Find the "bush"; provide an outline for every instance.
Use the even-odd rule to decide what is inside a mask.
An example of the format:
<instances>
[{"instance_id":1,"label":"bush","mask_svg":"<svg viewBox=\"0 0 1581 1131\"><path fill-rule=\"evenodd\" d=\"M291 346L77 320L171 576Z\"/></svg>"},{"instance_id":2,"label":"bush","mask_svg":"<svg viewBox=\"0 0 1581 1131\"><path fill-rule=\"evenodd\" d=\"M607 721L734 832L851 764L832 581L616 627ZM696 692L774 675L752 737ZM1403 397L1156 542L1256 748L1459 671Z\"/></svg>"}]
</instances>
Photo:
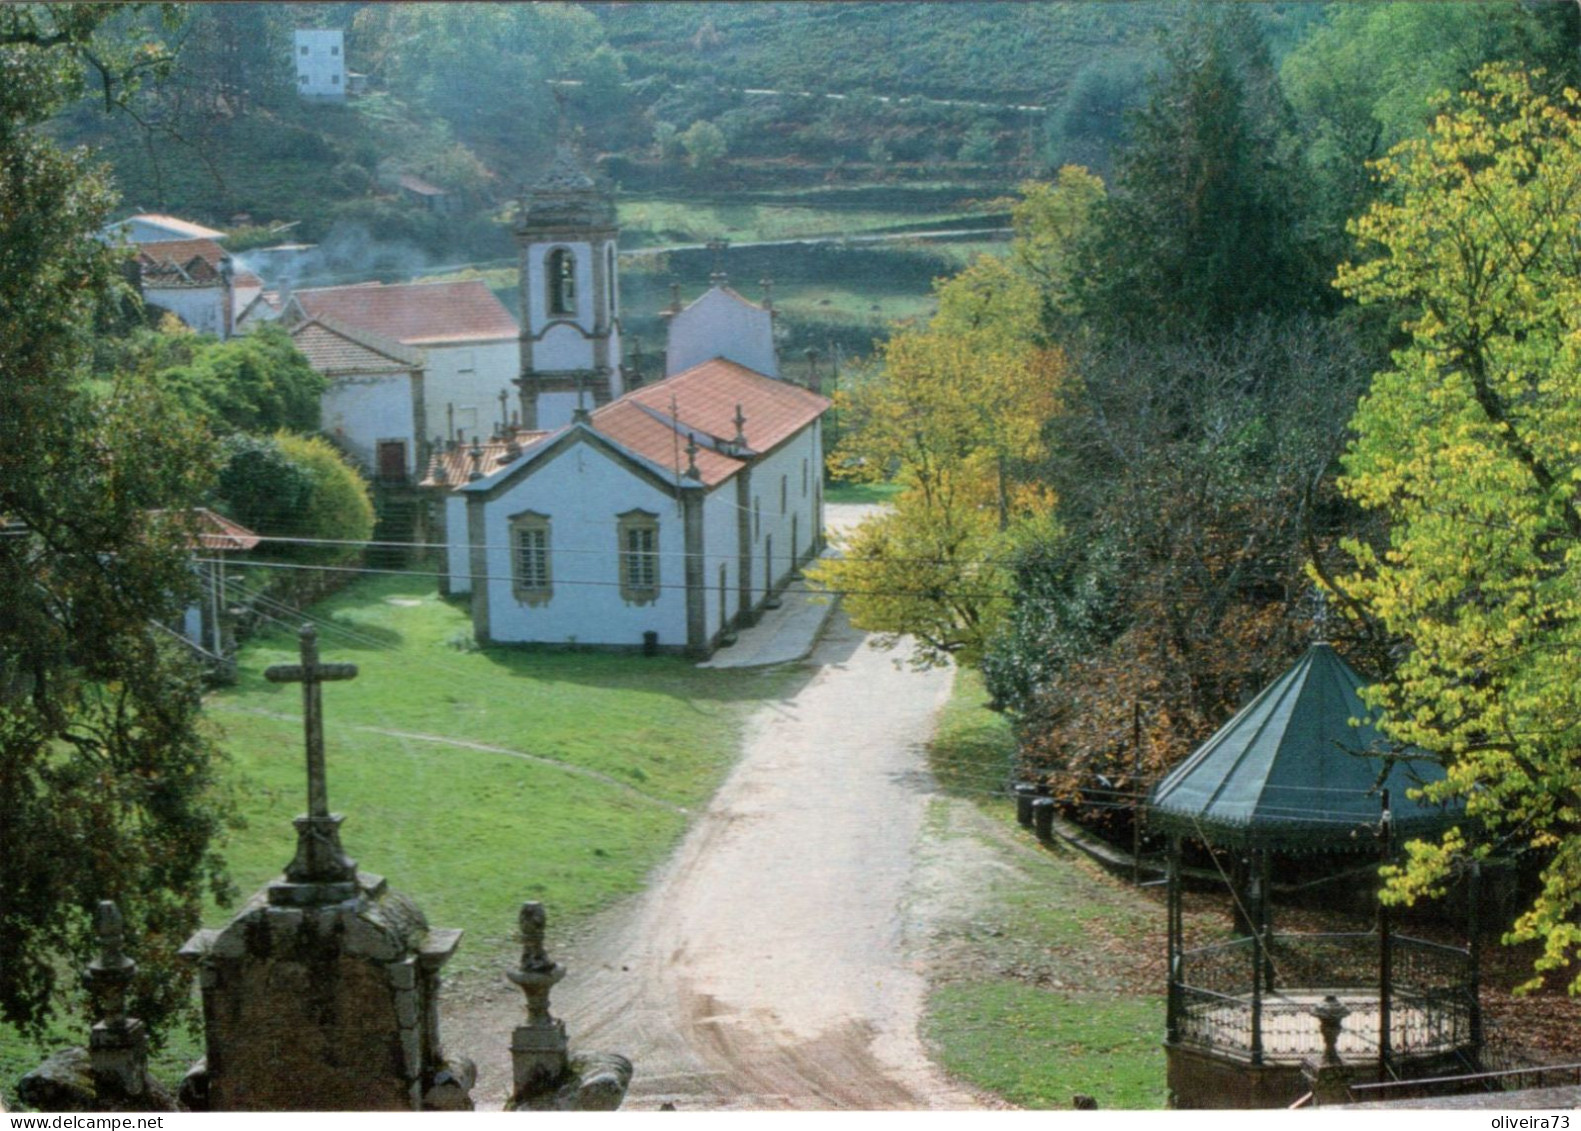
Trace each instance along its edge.
<instances>
[{"instance_id":1,"label":"bush","mask_svg":"<svg viewBox=\"0 0 1581 1131\"><path fill-rule=\"evenodd\" d=\"M296 348L289 335L278 326L264 326L252 334L222 342L211 339L197 339L189 362L161 371L156 380L179 398L185 407L220 432L268 432L284 429L308 432L318 429L325 380Z\"/></svg>"},{"instance_id":2,"label":"bush","mask_svg":"<svg viewBox=\"0 0 1581 1131\"><path fill-rule=\"evenodd\" d=\"M268 537L310 539L352 543L368 540L374 528L374 510L365 481L324 439L281 432L272 437L238 435L226 439L222 451L225 460L217 487L221 509L239 522ZM266 542L260 548L259 555L315 565L341 564L355 560L361 552L357 545L320 545L308 543Z\"/></svg>"}]
</instances>

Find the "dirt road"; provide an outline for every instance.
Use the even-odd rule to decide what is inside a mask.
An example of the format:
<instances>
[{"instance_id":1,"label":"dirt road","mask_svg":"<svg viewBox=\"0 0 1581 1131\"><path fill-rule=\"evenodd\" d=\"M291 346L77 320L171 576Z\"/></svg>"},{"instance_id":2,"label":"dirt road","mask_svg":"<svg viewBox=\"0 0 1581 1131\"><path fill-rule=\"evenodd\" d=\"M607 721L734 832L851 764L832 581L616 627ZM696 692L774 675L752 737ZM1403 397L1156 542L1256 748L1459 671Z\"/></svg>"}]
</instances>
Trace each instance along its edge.
<instances>
[{"instance_id":1,"label":"dirt road","mask_svg":"<svg viewBox=\"0 0 1581 1131\"><path fill-rule=\"evenodd\" d=\"M754 720L742 760L643 898L596 923L594 937L567 958L571 972L553 999L577 1046L626 1053L638 1064L627 1108L651 1109L670 1101L679 1109L971 1108L976 1100L941 1077L925 1057L916 1032L925 988L919 957L927 924L908 919L905 897L930 785L920 748L951 685L948 671L920 673L897 667L901 654L877 652L837 613L812 659L819 673L791 699L766 705ZM500 994L487 1041L494 1050L506 1043L521 1006ZM485 1077L474 1094L492 1107L507 1082Z\"/></svg>"}]
</instances>

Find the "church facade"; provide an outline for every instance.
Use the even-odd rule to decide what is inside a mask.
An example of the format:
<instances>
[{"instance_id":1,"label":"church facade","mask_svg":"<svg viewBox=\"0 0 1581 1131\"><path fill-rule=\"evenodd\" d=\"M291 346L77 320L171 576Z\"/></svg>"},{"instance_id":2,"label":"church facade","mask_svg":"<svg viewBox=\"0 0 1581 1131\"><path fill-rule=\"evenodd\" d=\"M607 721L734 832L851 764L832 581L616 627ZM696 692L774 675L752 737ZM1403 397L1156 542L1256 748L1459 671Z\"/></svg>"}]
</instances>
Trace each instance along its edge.
<instances>
[{"instance_id":1,"label":"church facade","mask_svg":"<svg viewBox=\"0 0 1581 1131\"><path fill-rule=\"evenodd\" d=\"M443 514L446 592L470 595L474 632L479 642L707 655L761 615L799 568L823 549L822 420L830 401L777 376L772 314L724 287L724 280L671 320L670 364L663 380L628 391L620 364L614 206L563 149L524 205L516 233L521 246L521 426L501 429L488 442L449 437L425 480Z\"/></svg>"}]
</instances>

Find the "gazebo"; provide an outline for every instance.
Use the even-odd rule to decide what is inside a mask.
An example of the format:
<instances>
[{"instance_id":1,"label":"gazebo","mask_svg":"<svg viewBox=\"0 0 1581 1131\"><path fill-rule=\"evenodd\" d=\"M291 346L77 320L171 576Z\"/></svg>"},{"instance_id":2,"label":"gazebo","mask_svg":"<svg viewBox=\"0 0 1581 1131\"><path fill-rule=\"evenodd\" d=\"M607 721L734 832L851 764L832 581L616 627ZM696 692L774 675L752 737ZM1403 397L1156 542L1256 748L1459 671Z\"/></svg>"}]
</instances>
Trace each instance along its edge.
<instances>
[{"instance_id":1,"label":"gazebo","mask_svg":"<svg viewBox=\"0 0 1581 1131\"><path fill-rule=\"evenodd\" d=\"M1285 1106L1311 1089L1319 1068L1329 1068L1328 1079L1426 1075L1473 1066L1481 1044L1474 925L1468 947L1460 948L1395 934L1385 907L1372 931L1316 934L1275 933L1269 911L1270 859L1276 855L1367 852L1387 858L1397 839L1435 835L1459 820L1461 811L1410 798L1407 791L1445 776L1438 763L1395 750L1373 726L1375 716L1358 695L1366 681L1325 643L1318 643L1153 789L1148 801L1147 826L1169 839L1167 1052L1171 1095L1177 1108ZM1182 937L1180 849L1186 838L1244 861L1246 882L1234 891L1246 936L1187 950Z\"/></svg>"}]
</instances>

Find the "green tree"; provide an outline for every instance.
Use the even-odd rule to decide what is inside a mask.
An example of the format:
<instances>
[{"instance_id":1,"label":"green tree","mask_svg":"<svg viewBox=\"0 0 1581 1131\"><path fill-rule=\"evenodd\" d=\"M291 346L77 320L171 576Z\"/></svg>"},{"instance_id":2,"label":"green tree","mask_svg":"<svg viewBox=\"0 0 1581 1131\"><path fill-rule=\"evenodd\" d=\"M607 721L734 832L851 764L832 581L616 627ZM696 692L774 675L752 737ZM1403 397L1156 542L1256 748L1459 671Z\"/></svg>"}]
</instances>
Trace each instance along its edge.
<instances>
[{"instance_id":1,"label":"green tree","mask_svg":"<svg viewBox=\"0 0 1581 1131\"><path fill-rule=\"evenodd\" d=\"M709 120L697 120L680 135L680 140L694 167L703 170L710 169L723 159L728 149L728 142L722 130Z\"/></svg>"},{"instance_id":2,"label":"green tree","mask_svg":"<svg viewBox=\"0 0 1581 1131\"><path fill-rule=\"evenodd\" d=\"M1352 228L1368 258L1341 270L1337 285L1361 302L1400 304L1411 312L1403 327L1410 340L1377 377L1353 420L1356 439L1345 461L1344 489L1363 506L1385 513L1391 522L1385 546L1352 542L1356 565L1340 590L1409 646L1393 675L1371 690L1390 736L1441 756L1449 775L1429 796L1464 798L1468 816L1507 843L1527 845L1543 859L1543 886L1507 938L1512 941L1542 940L1538 971L1563 968L1581 945L1581 765L1576 741L1581 715L1581 496L1581 247L1574 218L1581 199L1581 104L1573 90L1548 98L1520 71L1494 66L1438 117L1425 138L1404 143L1377 167L1387 192ZM1496 839L1470 847L1458 832L1435 844L1416 844L1390 890L1406 901L1433 891L1466 853L1485 855Z\"/></svg>"},{"instance_id":3,"label":"green tree","mask_svg":"<svg viewBox=\"0 0 1581 1131\"><path fill-rule=\"evenodd\" d=\"M1008 555L1018 540L1047 520L1054 499L1027 472L1042 455L1041 423L1053 412L1063 384L1064 363L1057 351L1035 348L1030 339L1037 322L1037 298L1028 284L997 259L985 258L938 288L940 311L928 328L896 334L881 349L880 363L836 397L850 426L829 459L834 476L869 481L893 479L903 486L892 511L864 522L843 547L843 557L818 563L809 573L819 584L841 592L854 625L880 633L880 643L891 647L907 634L919 642L918 663L977 663L1009 605Z\"/></svg>"},{"instance_id":4,"label":"green tree","mask_svg":"<svg viewBox=\"0 0 1581 1131\"><path fill-rule=\"evenodd\" d=\"M324 377L313 369L282 328L266 325L247 335L225 341L203 340L193 347L190 362L159 372L155 381L175 394L193 415L203 418L218 431L271 432L281 429L303 432L317 431L320 419L320 399L325 386Z\"/></svg>"},{"instance_id":5,"label":"green tree","mask_svg":"<svg viewBox=\"0 0 1581 1131\"><path fill-rule=\"evenodd\" d=\"M57 1005L60 974L88 958L90 911L101 898L119 901L141 964L131 1008L155 1026L189 1002L189 976L174 960L175 951L199 922L204 893L226 891L215 845L224 820L215 779L216 750L201 725L198 672L162 623L176 616L193 585L184 519L211 474L203 432L146 382L123 376L102 396L88 389L93 314L119 284L118 264L95 235L113 201L101 170L82 151L62 152L41 130L47 115L83 89L85 74L92 72L113 104L125 75L152 59L94 39L110 9L96 5L0 6L0 287L0 642L0 970L0 1018L28 1029L39 1027Z\"/></svg>"},{"instance_id":6,"label":"green tree","mask_svg":"<svg viewBox=\"0 0 1581 1131\"><path fill-rule=\"evenodd\" d=\"M1166 51L1164 68L1153 80L1147 104L1131 121L1127 148L1119 155L1090 265L1082 272L1086 318L1112 333L1153 334L1229 328L1244 317L1309 308L1320 294L1320 279L1298 236L1299 208L1292 123L1255 15L1242 4L1195 7Z\"/></svg>"},{"instance_id":7,"label":"green tree","mask_svg":"<svg viewBox=\"0 0 1581 1131\"><path fill-rule=\"evenodd\" d=\"M264 552L282 559L318 565L342 564L356 559L361 551L354 543L366 541L374 529L375 515L365 480L325 440L281 432L270 438L239 434L224 441L224 459L216 489L222 509L238 521L266 536L290 539L323 540L330 544L296 543L265 543Z\"/></svg>"}]
</instances>

